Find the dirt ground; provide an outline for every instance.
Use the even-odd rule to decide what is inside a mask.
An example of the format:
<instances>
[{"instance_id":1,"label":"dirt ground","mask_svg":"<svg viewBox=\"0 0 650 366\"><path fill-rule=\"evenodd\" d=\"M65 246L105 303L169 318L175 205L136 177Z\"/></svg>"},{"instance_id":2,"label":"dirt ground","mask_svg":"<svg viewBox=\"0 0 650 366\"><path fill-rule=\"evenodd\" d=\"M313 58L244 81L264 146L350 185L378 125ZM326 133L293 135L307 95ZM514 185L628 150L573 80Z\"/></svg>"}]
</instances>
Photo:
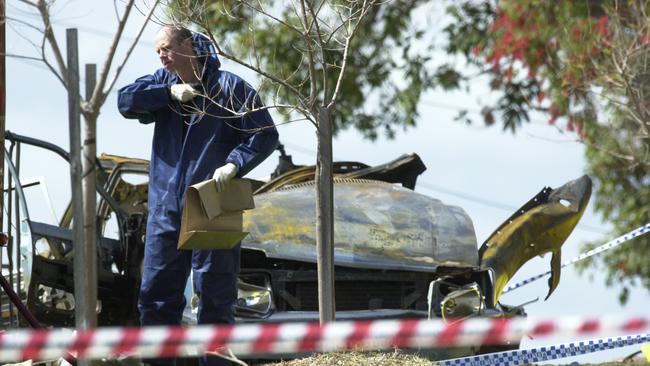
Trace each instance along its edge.
<instances>
[{"instance_id":1,"label":"dirt ground","mask_svg":"<svg viewBox=\"0 0 650 366\"><path fill-rule=\"evenodd\" d=\"M435 362L420 356L413 354L406 354L399 351L395 351L390 353L375 352L367 353L354 352L344 353L327 353L305 358L281 362L256 364L262 366L407 366L430 366L435 365ZM624 362L608 362L596 364L582 364L568 362L562 363L560 359L556 365L583 366L589 365L594 366L648 366L650 363L640 356Z\"/></svg>"}]
</instances>

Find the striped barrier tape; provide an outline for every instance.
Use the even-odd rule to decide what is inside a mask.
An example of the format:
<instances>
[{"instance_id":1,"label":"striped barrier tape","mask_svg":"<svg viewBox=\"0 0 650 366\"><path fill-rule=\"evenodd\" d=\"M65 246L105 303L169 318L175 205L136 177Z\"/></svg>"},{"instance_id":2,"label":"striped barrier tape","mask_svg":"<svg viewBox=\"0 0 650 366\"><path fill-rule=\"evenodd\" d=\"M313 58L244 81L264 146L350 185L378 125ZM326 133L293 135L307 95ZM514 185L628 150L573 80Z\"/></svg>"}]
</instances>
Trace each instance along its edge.
<instances>
[{"instance_id":1,"label":"striped barrier tape","mask_svg":"<svg viewBox=\"0 0 650 366\"><path fill-rule=\"evenodd\" d=\"M85 359L118 358L132 356L144 358L196 356L211 352L224 352L227 348L239 357L276 354L292 354L308 352L327 352L360 348L370 350L397 348L439 348L452 346L516 344L525 335L541 339L559 334L572 336L592 334L632 333L646 331L650 326L650 317L643 316L634 318L606 317L599 319L586 319L578 317L563 317L536 321L523 318L474 318L448 323L441 320L407 319L348 321L326 323L322 325L315 323L249 324L185 327L100 328L75 332L67 329L12 330L0 334L0 362L7 362L31 359L56 359L69 353Z\"/></svg>"},{"instance_id":2,"label":"striped barrier tape","mask_svg":"<svg viewBox=\"0 0 650 366\"><path fill-rule=\"evenodd\" d=\"M650 341L650 334L644 334L632 335L613 338L605 338L590 340L578 341L535 348L493 353L469 357L446 360L438 362L436 366L507 366L524 365L536 362L540 362L584 355L595 352L614 349L644 343Z\"/></svg>"},{"instance_id":3,"label":"striped barrier tape","mask_svg":"<svg viewBox=\"0 0 650 366\"><path fill-rule=\"evenodd\" d=\"M650 223L635 229L594 249L588 251L569 261L565 262L561 265L561 268L574 264L577 262L615 247L638 236L644 235L645 233L650 232ZM547 272L536 275L520 282L506 287L501 294L505 294L542 278L552 273L552 271L547 271Z\"/></svg>"}]
</instances>

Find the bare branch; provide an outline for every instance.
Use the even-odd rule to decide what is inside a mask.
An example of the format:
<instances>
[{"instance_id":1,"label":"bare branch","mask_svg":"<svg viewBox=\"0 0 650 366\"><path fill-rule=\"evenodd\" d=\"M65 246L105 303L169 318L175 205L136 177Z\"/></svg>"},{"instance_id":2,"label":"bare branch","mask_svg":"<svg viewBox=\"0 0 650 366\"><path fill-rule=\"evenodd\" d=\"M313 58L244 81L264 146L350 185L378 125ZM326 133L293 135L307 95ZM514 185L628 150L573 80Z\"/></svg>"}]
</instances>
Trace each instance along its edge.
<instances>
[{"instance_id":1,"label":"bare branch","mask_svg":"<svg viewBox=\"0 0 650 366\"><path fill-rule=\"evenodd\" d=\"M313 110L313 107L317 99L317 90L316 73L314 55L314 51L312 47L311 40L309 36L310 30L308 26L309 22L307 18L307 12L305 4L305 0L301 0L301 14L304 21L305 30L302 36L304 40L307 47L308 63L310 84L309 107L310 110ZM312 19L315 24L318 20Z\"/></svg>"},{"instance_id":2,"label":"bare branch","mask_svg":"<svg viewBox=\"0 0 650 366\"><path fill-rule=\"evenodd\" d=\"M44 36L47 40L53 52L59 71L55 74L63 83L66 89L69 83L67 77L67 68L52 28L51 20L49 10L49 6L45 0L37 0L37 4L24 0L20 0L25 3L37 7L44 25ZM52 66L47 63L49 67L53 70ZM45 53L43 53L43 58L45 61Z\"/></svg>"},{"instance_id":3,"label":"bare branch","mask_svg":"<svg viewBox=\"0 0 650 366\"><path fill-rule=\"evenodd\" d=\"M280 24L284 26L288 29L292 31L302 35L301 31L292 25L274 16L263 9L261 4L259 8L252 5L247 2L243 2L244 5L259 13L264 15Z\"/></svg>"},{"instance_id":4,"label":"bare branch","mask_svg":"<svg viewBox=\"0 0 650 366\"><path fill-rule=\"evenodd\" d=\"M193 125L201 122L205 116L218 118L231 128L238 131L250 133L274 128L274 126L282 125L299 121L306 120L313 122L309 116L308 111L303 110L293 105L288 105L276 104L269 106L264 106L247 110L243 112L236 111L229 107L212 99L209 95L201 94L202 97L209 101L210 104L213 104L231 113L231 116L216 115L208 112L207 106L203 105L201 108L186 104L182 106L183 110L179 110L172 107L172 110L179 115L188 117L197 116L193 122L186 122L187 125ZM244 128L236 127L227 121L230 120L239 119L253 113L273 109L287 109L290 111L296 111L304 115L304 118L296 119L273 125L253 128Z\"/></svg>"},{"instance_id":5,"label":"bare branch","mask_svg":"<svg viewBox=\"0 0 650 366\"><path fill-rule=\"evenodd\" d=\"M162 20L155 14L153 14L150 18L150 22L157 25L162 27L162 26L166 25L166 22ZM138 5L139 4L135 4L135 8L142 16L147 17L148 12L145 12L140 9Z\"/></svg>"},{"instance_id":6,"label":"bare branch","mask_svg":"<svg viewBox=\"0 0 650 366\"><path fill-rule=\"evenodd\" d=\"M321 2L317 11L316 12L310 2L308 8L311 14L312 18L312 23L315 27L318 40L319 49L321 57L323 86L322 94L324 99L328 94L328 81L327 77L328 73L328 64L325 58L325 53L326 45L322 37L320 26L318 18L318 14L322 8L324 2Z\"/></svg>"},{"instance_id":7,"label":"bare branch","mask_svg":"<svg viewBox=\"0 0 650 366\"><path fill-rule=\"evenodd\" d=\"M206 32L209 38L215 47L218 55L223 57L249 69L259 74L276 83L280 84L286 88L297 97L297 98L304 105L304 97L300 91L286 81L279 78L265 71L258 67L252 65L225 51L216 40L212 32L208 28L204 26L199 24Z\"/></svg>"},{"instance_id":8,"label":"bare branch","mask_svg":"<svg viewBox=\"0 0 650 366\"><path fill-rule=\"evenodd\" d=\"M30 6L36 7L38 6L36 2L34 2L27 0L17 0L20 2L26 4Z\"/></svg>"},{"instance_id":9,"label":"bare branch","mask_svg":"<svg viewBox=\"0 0 650 366\"><path fill-rule=\"evenodd\" d=\"M220 103L213 99L211 95L218 95L219 93L209 92L200 94L212 104L216 105L232 114L232 116L218 116L210 114L206 111L208 109L204 106L201 110L197 109L194 111L199 113L223 119L234 118L232 119L240 118L249 114L260 111L275 109L280 109L287 108L285 109L295 110L303 114L308 115L308 111L298 106L287 104L280 104L274 103L274 105L268 106L262 106L255 108L248 109L244 112L240 112L237 110L235 110L227 105ZM231 100L229 101L234 105L232 98L234 98L234 94L232 92L230 95ZM237 102L241 103L240 101Z\"/></svg>"},{"instance_id":10,"label":"bare branch","mask_svg":"<svg viewBox=\"0 0 650 366\"><path fill-rule=\"evenodd\" d=\"M637 159L632 155L624 154L604 148L605 147L598 145L600 144L594 144L587 141L580 141L584 144L593 148L604 152L619 159L629 162L634 162L639 163L645 165L650 165L650 163L646 162L640 161Z\"/></svg>"},{"instance_id":11,"label":"bare branch","mask_svg":"<svg viewBox=\"0 0 650 366\"><path fill-rule=\"evenodd\" d=\"M14 24L10 23L8 23L9 27L21 38L33 46L36 51L40 52L41 48L39 45L38 45L33 41L23 32L22 32L15 28ZM42 29L39 28L34 26L30 26L39 32L43 34ZM41 55L41 60L43 57L43 55ZM20 24L20 20L18 23Z\"/></svg>"},{"instance_id":12,"label":"bare branch","mask_svg":"<svg viewBox=\"0 0 650 366\"><path fill-rule=\"evenodd\" d=\"M5 53L0 53L0 56L4 56L13 58L29 60L37 61L42 62L43 60L42 58L31 56L21 55L17 54Z\"/></svg>"},{"instance_id":13,"label":"bare branch","mask_svg":"<svg viewBox=\"0 0 650 366\"><path fill-rule=\"evenodd\" d=\"M28 27L39 32L40 33L44 33L43 29L40 28L26 21L19 19L5 16L5 19ZM26 39L27 38L23 35L17 32L22 38Z\"/></svg>"},{"instance_id":14,"label":"bare branch","mask_svg":"<svg viewBox=\"0 0 650 366\"><path fill-rule=\"evenodd\" d=\"M332 107L336 103L342 82L346 70L347 62L348 58L349 48L358 28L367 12L369 6L366 0L364 0L363 4L354 27L350 30L346 39L343 57L342 60L341 68L335 89L327 108Z\"/></svg>"},{"instance_id":15,"label":"bare branch","mask_svg":"<svg viewBox=\"0 0 650 366\"><path fill-rule=\"evenodd\" d=\"M92 96L90 100L86 102L82 109L84 113L95 114L99 112L99 108L102 104L96 103L103 99L102 92L108 76L112 62L115 53L123 32L125 24L128 19L131 10L134 4L135 0L129 0L125 7L124 12L118 23L118 26L111 43L108 54L105 60Z\"/></svg>"},{"instance_id":16,"label":"bare branch","mask_svg":"<svg viewBox=\"0 0 650 366\"><path fill-rule=\"evenodd\" d=\"M120 19L119 12L117 4L117 0L113 0L113 7L115 15L115 18L119 23Z\"/></svg>"},{"instance_id":17,"label":"bare branch","mask_svg":"<svg viewBox=\"0 0 650 366\"><path fill-rule=\"evenodd\" d=\"M67 70L63 69L62 76L56 69L48 60L45 55L45 46L47 42L46 36L42 38L41 46L41 50L42 60L51 72L56 76L58 80L62 83L63 87L67 89L67 85L65 79L63 78L67 77Z\"/></svg>"},{"instance_id":18,"label":"bare branch","mask_svg":"<svg viewBox=\"0 0 650 366\"><path fill-rule=\"evenodd\" d=\"M96 98L100 98L97 104L98 106L102 105L113 87L130 56L151 18L154 12L160 1L161 0L155 0L155 1L145 19L137 35L133 41L131 45L127 51L121 63L117 67L112 79L109 83L107 88L103 90L101 96L98 92L102 90L98 87L94 90L92 101L96 100Z\"/></svg>"}]
</instances>

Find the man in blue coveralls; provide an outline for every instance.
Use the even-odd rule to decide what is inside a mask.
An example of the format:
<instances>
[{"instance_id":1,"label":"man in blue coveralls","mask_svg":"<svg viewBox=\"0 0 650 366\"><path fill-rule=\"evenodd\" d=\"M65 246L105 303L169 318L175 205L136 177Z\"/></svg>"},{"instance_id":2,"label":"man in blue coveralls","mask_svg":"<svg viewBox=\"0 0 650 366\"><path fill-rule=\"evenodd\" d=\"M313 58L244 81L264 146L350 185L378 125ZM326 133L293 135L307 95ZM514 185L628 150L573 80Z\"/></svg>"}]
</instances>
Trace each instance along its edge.
<instances>
[{"instance_id":1,"label":"man in blue coveralls","mask_svg":"<svg viewBox=\"0 0 650 366\"><path fill-rule=\"evenodd\" d=\"M198 323L234 323L232 306L237 296L236 284L240 263L240 246L227 250L206 250L178 251L177 247L184 194L189 185L213 178L219 190L223 190L230 179L243 176L270 155L276 146L278 135L271 118L255 90L240 77L220 69L220 63L209 40L204 36L179 27L164 27L158 32L155 42L156 51L163 66L152 75L146 75L119 90L118 105L120 113L127 118L137 119L142 123L154 123L148 199L149 211L146 233L146 242L139 305L142 325L165 325L180 324L185 306L184 290L191 268L193 272L194 289L199 298ZM201 359L202 364L228 364L223 358L210 357ZM152 363L173 364L171 360L151 360Z\"/></svg>"}]
</instances>

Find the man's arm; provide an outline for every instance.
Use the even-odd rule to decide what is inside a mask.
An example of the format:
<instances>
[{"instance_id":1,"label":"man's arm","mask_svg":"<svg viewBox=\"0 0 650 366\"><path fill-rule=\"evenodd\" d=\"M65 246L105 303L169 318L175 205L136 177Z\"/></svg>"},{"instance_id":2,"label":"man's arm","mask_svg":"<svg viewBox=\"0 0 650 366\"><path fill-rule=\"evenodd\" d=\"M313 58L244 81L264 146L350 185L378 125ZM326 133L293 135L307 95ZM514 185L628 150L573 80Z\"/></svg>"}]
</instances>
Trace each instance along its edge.
<instances>
[{"instance_id":1,"label":"man's arm","mask_svg":"<svg viewBox=\"0 0 650 366\"><path fill-rule=\"evenodd\" d=\"M235 86L230 92L234 94L232 98L234 109L241 113L249 111L255 111L247 113L240 119L233 120L235 127L239 129L238 134L240 137L240 144L233 149L225 161L231 163L238 167L236 177L242 177L254 168L269 156L277 146L278 134L273 121L267 109L261 109L264 105L256 92L252 87L242 80L238 80Z\"/></svg>"},{"instance_id":2,"label":"man's arm","mask_svg":"<svg viewBox=\"0 0 650 366\"><path fill-rule=\"evenodd\" d=\"M137 79L134 83L132 83L118 90L118 108L121 114L126 118L135 119L139 119L141 123L150 123L154 121L155 112L167 106L171 99L168 85L160 81L158 75L147 75Z\"/></svg>"}]
</instances>

